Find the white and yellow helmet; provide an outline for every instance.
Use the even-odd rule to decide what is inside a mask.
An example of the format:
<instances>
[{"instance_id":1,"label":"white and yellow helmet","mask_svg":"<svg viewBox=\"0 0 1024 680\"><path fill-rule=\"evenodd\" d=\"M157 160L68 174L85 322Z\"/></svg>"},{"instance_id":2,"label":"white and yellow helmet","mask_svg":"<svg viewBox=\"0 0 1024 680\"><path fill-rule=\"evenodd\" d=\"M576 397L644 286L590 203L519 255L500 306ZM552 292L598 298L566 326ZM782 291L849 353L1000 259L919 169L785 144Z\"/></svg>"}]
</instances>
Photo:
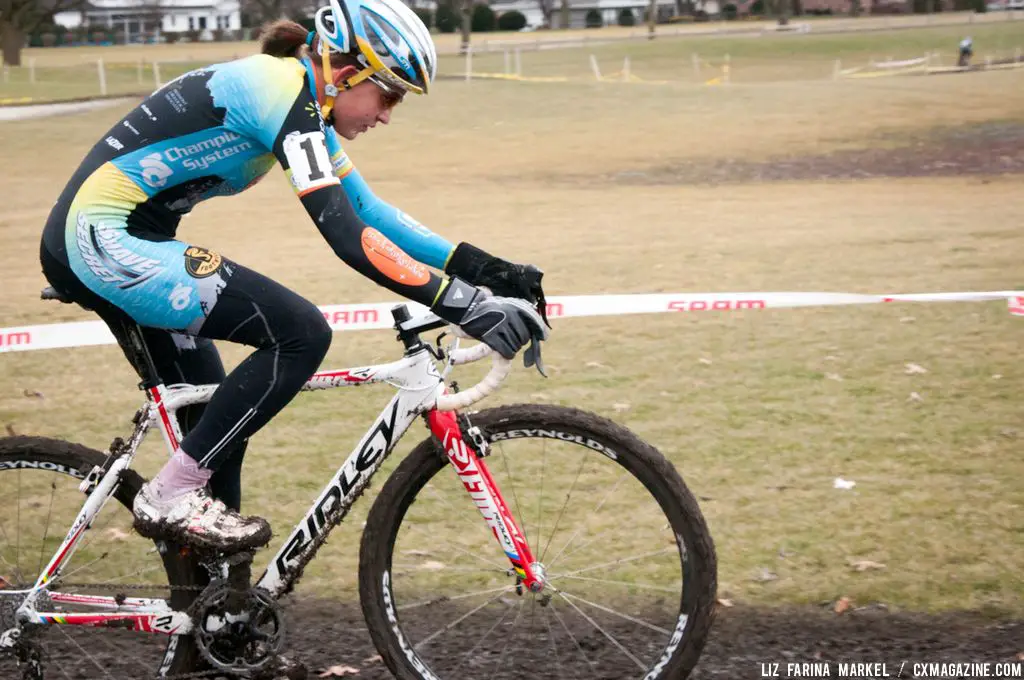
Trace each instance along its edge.
<instances>
[{"instance_id":1,"label":"white and yellow helmet","mask_svg":"<svg viewBox=\"0 0 1024 680\"><path fill-rule=\"evenodd\" d=\"M427 28L419 17L400 0L329 0L329 4L319 9L315 16L316 33L320 39L319 49L326 68L331 50L356 57L363 66L361 71L344 82L343 86L347 89L368 78L387 89L426 94L435 75L437 58L435 46Z\"/></svg>"}]
</instances>

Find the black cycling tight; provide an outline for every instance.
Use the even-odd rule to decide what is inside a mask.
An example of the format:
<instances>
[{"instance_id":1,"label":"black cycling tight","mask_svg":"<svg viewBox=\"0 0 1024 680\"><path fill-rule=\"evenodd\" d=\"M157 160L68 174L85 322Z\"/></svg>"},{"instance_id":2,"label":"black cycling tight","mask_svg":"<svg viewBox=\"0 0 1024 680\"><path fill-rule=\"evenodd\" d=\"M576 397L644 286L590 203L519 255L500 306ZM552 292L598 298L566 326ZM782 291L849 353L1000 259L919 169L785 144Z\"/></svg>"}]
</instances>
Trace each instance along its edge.
<instances>
[{"instance_id":1,"label":"black cycling tight","mask_svg":"<svg viewBox=\"0 0 1024 680\"><path fill-rule=\"evenodd\" d=\"M288 404L319 366L331 343L331 330L316 306L273 280L227 260L232 272L197 337L184 336L167 330L143 327L142 331L158 373L164 384L185 383L195 384L222 383L209 403L183 409L177 414L185 437L180 446L204 467L215 471L210 483L213 494L237 510L240 503L240 469L248 438ZM44 273L55 289L99 314L118 337L124 334L119 330L127 319L126 313L84 287L60 256L51 255L44 245L41 255ZM228 340L257 348L226 377L218 351L211 340Z\"/></svg>"}]
</instances>

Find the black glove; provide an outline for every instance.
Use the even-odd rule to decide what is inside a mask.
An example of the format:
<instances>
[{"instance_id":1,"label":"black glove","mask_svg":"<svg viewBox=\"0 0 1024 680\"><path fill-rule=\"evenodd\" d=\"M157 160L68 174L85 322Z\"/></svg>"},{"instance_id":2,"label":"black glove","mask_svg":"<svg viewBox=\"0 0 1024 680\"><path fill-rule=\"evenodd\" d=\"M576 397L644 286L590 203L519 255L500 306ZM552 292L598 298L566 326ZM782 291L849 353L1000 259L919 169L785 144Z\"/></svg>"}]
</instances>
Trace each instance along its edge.
<instances>
[{"instance_id":1,"label":"black glove","mask_svg":"<svg viewBox=\"0 0 1024 680\"><path fill-rule=\"evenodd\" d=\"M474 285L487 287L495 296L525 299L536 306L546 324L550 327L547 321L545 296L541 285L543 271L531 265L518 265L493 256L470 244L463 242L457 245L445 268L445 273L465 280Z\"/></svg>"},{"instance_id":2,"label":"black glove","mask_svg":"<svg viewBox=\"0 0 1024 680\"><path fill-rule=\"evenodd\" d=\"M540 342L547 339L548 333L541 316L531 303L515 298L489 296L483 291L454 276L439 299L430 309L441 318L459 326L470 336L483 342L508 360L528 343L532 343L524 355L524 364L528 367L536 365L539 372L545 376L540 354Z\"/></svg>"}]
</instances>

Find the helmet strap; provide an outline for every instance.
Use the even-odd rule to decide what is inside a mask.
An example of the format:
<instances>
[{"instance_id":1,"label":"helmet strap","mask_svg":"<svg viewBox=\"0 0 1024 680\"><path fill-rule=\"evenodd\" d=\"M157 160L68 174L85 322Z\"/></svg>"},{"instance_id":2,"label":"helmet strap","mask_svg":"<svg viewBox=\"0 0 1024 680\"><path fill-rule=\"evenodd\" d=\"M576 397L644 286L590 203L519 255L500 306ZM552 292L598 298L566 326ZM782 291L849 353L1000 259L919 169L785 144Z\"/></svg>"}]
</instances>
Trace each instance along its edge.
<instances>
[{"instance_id":1,"label":"helmet strap","mask_svg":"<svg viewBox=\"0 0 1024 680\"><path fill-rule=\"evenodd\" d=\"M321 112L325 121L330 118L334 106L335 98L339 92L337 87L333 82L333 70L330 63L329 49L321 42L322 71L323 69L325 101L321 108Z\"/></svg>"},{"instance_id":2,"label":"helmet strap","mask_svg":"<svg viewBox=\"0 0 1024 680\"><path fill-rule=\"evenodd\" d=\"M343 89L348 90L367 79L375 73L377 70L371 67L367 67L342 82Z\"/></svg>"},{"instance_id":3,"label":"helmet strap","mask_svg":"<svg viewBox=\"0 0 1024 680\"><path fill-rule=\"evenodd\" d=\"M336 96L340 93L338 88L333 82L333 69L330 63L329 50L325 48L321 52L325 99L321 108L322 118L333 125L332 115ZM376 73L378 69L371 66L365 68L341 82L341 86L347 91Z\"/></svg>"}]
</instances>

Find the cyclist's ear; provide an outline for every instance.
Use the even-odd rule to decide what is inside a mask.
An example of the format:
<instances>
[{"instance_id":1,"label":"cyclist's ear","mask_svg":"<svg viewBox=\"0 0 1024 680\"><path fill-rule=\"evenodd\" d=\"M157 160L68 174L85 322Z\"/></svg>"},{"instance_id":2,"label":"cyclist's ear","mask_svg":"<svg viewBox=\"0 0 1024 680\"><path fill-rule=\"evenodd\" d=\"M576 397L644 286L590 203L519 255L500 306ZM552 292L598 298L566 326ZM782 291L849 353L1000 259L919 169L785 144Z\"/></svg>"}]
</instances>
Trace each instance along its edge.
<instances>
[{"instance_id":1,"label":"cyclist's ear","mask_svg":"<svg viewBox=\"0 0 1024 680\"><path fill-rule=\"evenodd\" d=\"M333 83L339 86L342 82L355 75L359 72L357 68L351 65L345 65L340 67L332 66L332 73Z\"/></svg>"}]
</instances>

